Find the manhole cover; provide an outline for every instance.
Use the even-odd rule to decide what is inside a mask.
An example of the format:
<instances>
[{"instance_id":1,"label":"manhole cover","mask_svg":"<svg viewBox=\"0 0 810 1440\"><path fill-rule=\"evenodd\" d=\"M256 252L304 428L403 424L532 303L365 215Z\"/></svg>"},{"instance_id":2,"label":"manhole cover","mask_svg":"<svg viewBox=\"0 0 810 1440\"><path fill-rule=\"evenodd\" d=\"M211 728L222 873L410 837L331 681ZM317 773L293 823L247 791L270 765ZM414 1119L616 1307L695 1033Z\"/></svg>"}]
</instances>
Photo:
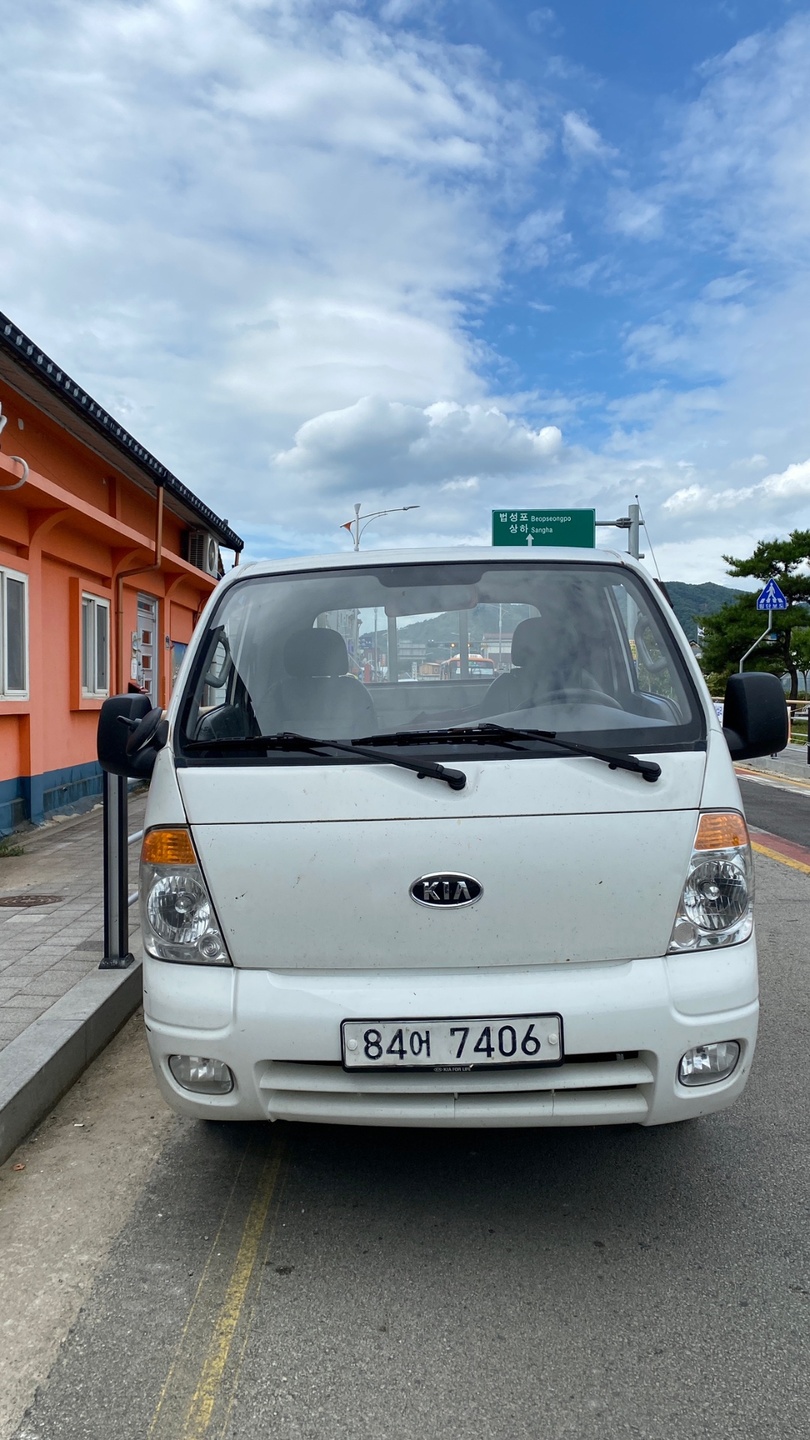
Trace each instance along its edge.
<instances>
[{"instance_id":1,"label":"manhole cover","mask_svg":"<svg viewBox=\"0 0 810 1440\"><path fill-rule=\"evenodd\" d=\"M47 895L29 893L20 895L0 897L0 908L30 908L61 903L65 898L57 895Z\"/></svg>"}]
</instances>

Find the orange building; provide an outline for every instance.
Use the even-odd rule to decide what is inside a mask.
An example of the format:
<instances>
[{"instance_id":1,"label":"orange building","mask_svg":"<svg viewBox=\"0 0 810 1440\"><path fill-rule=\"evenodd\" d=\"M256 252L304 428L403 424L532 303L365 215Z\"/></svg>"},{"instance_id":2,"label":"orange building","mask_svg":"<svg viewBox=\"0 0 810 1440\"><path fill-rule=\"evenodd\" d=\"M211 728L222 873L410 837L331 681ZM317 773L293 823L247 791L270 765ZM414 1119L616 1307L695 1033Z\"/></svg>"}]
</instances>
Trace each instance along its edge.
<instances>
[{"instance_id":1,"label":"orange building","mask_svg":"<svg viewBox=\"0 0 810 1440\"><path fill-rule=\"evenodd\" d=\"M165 704L195 621L222 571L220 545L239 554L244 542L7 318L0 313L0 833L87 803L101 794L101 773L96 758L96 723L104 697L136 686Z\"/></svg>"}]
</instances>

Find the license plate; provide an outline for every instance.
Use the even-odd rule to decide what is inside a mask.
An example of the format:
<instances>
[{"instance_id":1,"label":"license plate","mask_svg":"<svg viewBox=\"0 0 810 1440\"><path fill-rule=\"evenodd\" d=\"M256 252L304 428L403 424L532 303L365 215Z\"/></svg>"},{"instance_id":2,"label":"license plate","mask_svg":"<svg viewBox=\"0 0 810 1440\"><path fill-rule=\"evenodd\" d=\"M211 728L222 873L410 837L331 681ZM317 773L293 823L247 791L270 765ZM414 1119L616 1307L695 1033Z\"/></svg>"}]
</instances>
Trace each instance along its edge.
<instances>
[{"instance_id":1,"label":"license plate","mask_svg":"<svg viewBox=\"0 0 810 1440\"><path fill-rule=\"evenodd\" d=\"M562 1060L562 1020L558 1014L532 1014L520 1016L472 1017L413 1020L346 1020L341 1025L343 1062L345 1069L422 1069L466 1071L476 1068L560 1064Z\"/></svg>"}]
</instances>

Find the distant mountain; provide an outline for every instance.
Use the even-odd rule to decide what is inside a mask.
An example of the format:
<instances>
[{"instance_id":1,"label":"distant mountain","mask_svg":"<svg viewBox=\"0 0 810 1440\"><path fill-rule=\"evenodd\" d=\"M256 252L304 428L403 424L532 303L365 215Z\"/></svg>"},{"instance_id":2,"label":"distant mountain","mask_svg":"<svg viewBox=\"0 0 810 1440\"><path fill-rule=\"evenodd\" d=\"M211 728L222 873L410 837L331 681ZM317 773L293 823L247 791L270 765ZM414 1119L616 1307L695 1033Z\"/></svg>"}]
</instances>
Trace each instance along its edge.
<instances>
[{"instance_id":1,"label":"distant mountain","mask_svg":"<svg viewBox=\"0 0 810 1440\"><path fill-rule=\"evenodd\" d=\"M500 630L504 635L511 635L516 625L523 619L535 613L533 607L516 603L492 604L484 603L467 612L469 640L473 651L481 650L484 635L497 636ZM459 642L459 621L457 612L446 612L433 617L408 624L400 620L398 627L400 640L422 645L434 653L431 658L439 660L451 656L453 642ZM366 648L374 633L366 630L361 637L361 644ZM380 644L386 631L382 627L379 632Z\"/></svg>"},{"instance_id":2,"label":"distant mountain","mask_svg":"<svg viewBox=\"0 0 810 1440\"><path fill-rule=\"evenodd\" d=\"M666 580L665 585L676 615L690 642L694 642L696 638L696 626L700 618L713 614L746 592L710 582L695 584Z\"/></svg>"},{"instance_id":3,"label":"distant mountain","mask_svg":"<svg viewBox=\"0 0 810 1440\"><path fill-rule=\"evenodd\" d=\"M712 614L745 592L713 583L695 584L674 581L664 583L675 613L690 642L696 640L696 623L699 618ZM469 639L473 650L480 650L484 635L496 636L500 628L505 635L510 635L519 621L534 613L533 607L513 604L481 604L468 612ZM450 642L458 640L458 616L454 613L448 613L410 623L399 622L400 639L435 648L435 659L443 658L451 653ZM366 629L360 642L369 645L374 633ZM384 620L379 632L381 644L385 624Z\"/></svg>"}]
</instances>

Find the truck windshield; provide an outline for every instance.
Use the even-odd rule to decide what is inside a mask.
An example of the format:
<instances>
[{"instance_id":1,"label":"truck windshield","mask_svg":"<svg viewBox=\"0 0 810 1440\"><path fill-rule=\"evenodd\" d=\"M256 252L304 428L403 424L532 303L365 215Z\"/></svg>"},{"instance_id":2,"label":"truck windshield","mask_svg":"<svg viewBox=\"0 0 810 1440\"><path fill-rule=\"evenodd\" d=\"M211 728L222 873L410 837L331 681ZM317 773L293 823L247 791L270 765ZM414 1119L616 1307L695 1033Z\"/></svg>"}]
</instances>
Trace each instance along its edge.
<instances>
[{"instance_id":1,"label":"truck windshield","mask_svg":"<svg viewBox=\"0 0 810 1440\"><path fill-rule=\"evenodd\" d=\"M619 563L512 560L374 564L246 577L225 589L205 633L200 636L179 709L177 752L190 764L234 764L241 748L198 743L288 732L345 741L392 733L406 746L408 731L434 733L443 761L453 751L489 758L485 747L445 733L482 722L549 732L587 744L624 751L696 748L706 741L702 709L672 631L674 621L651 586ZM249 764L312 764L312 753L258 751ZM520 755L544 750L541 736L535 746L520 747ZM340 763L337 756L316 756L318 763ZM491 755L504 755L494 743Z\"/></svg>"}]
</instances>

